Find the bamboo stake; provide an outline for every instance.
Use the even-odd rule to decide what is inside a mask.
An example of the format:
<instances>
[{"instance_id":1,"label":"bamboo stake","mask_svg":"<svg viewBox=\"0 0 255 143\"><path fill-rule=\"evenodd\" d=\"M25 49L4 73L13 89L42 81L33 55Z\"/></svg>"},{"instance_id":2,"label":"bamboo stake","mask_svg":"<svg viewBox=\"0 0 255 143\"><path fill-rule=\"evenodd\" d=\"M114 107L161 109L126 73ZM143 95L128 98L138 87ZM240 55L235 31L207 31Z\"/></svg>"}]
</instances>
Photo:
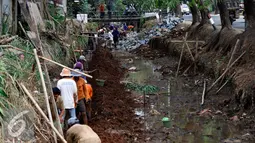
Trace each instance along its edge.
<instances>
[{"instance_id":1,"label":"bamboo stake","mask_svg":"<svg viewBox=\"0 0 255 143\"><path fill-rule=\"evenodd\" d=\"M182 75L185 75L190 68L191 68L193 64L191 64L183 73Z\"/></svg>"},{"instance_id":2,"label":"bamboo stake","mask_svg":"<svg viewBox=\"0 0 255 143\"><path fill-rule=\"evenodd\" d=\"M177 78L179 70L182 58L184 50L186 38L187 38L188 33L187 32L184 38L183 36L183 43L180 57L177 69L176 76Z\"/></svg>"},{"instance_id":3,"label":"bamboo stake","mask_svg":"<svg viewBox=\"0 0 255 143\"><path fill-rule=\"evenodd\" d=\"M182 58L184 50L184 46L186 45L183 44L180 57L177 69L176 76L177 78L179 70Z\"/></svg>"},{"instance_id":4,"label":"bamboo stake","mask_svg":"<svg viewBox=\"0 0 255 143\"><path fill-rule=\"evenodd\" d=\"M204 80L204 87L202 96L202 100L201 105L204 105L204 101L206 92L206 80Z\"/></svg>"},{"instance_id":5,"label":"bamboo stake","mask_svg":"<svg viewBox=\"0 0 255 143\"><path fill-rule=\"evenodd\" d=\"M239 44L240 40L238 39L236 43L232 53L229 61L227 67L228 68L232 61L235 53L236 53L237 45Z\"/></svg>"},{"instance_id":6,"label":"bamboo stake","mask_svg":"<svg viewBox=\"0 0 255 143\"><path fill-rule=\"evenodd\" d=\"M47 110L48 112L49 119L52 125L53 125L53 121L50 107L47 89L46 86L43 74L40 62L37 54L37 50L36 49L32 50L34 51L34 53L36 61L40 75L42 85L45 98Z\"/></svg>"},{"instance_id":7,"label":"bamboo stake","mask_svg":"<svg viewBox=\"0 0 255 143\"><path fill-rule=\"evenodd\" d=\"M38 57L47 61L55 64L64 68L66 68L70 70L78 73L90 78L94 78L90 75L86 74L82 72L76 71L73 69L61 64L49 59L42 56L37 55L39 56ZM33 55L35 54L32 53L19 48L15 47L11 45L0 45L1 48L10 48L20 51Z\"/></svg>"},{"instance_id":8,"label":"bamboo stake","mask_svg":"<svg viewBox=\"0 0 255 143\"><path fill-rule=\"evenodd\" d=\"M198 37L196 35L196 42L195 49L196 47L195 53L196 51L195 56L194 70L194 74L196 74L196 70L197 68L196 63L198 59Z\"/></svg>"},{"instance_id":9,"label":"bamboo stake","mask_svg":"<svg viewBox=\"0 0 255 143\"><path fill-rule=\"evenodd\" d=\"M185 38L185 43L190 54L193 61L194 62L195 62L195 58L194 57L188 44L186 41L186 40Z\"/></svg>"},{"instance_id":10,"label":"bamboo stake","mask_svg":"<svg viewBox=\"0 0 255 143\"><path fill-rule=\"evenodd\" d=\"M64 138L58 131L54 126L49 120L43 111L32 96L25 86L21 83L21 86L25 92L32 102L36 108L46 121L57 135L61 140L63 143L67 143L67 142Z\"/></svg>"},{"instance_id":11,"label":"bamboo stake","mask_svg":"<svg viewBox=\"0 0 255 143\"><path fill-rule=\"evenodd\" d=\"M210 86L207 92L209 92L222 77L223 77L234 64L247 52L245 50L232 64L228 67L216 81Z\"/></svg>"},{"instance_id":12,"label":"bamboo stake","mask_svg":"<svg viewBox=\"0 0 255 143\"><path fill-rule=\"evenodd\" d=\"M224 87L235 74L234 72L230 77L231 78L227 79L225 83L217 90L216 94Z\"/></svg>"},{"instance_id":13,"label":"bamboo stake","mask_svg":"<svg viewBox=\"0 0 255 143\"><path fill-rule=\"evenodd\" d=\"M205 41L192 41L194 40L190 41L188 40L185 42L190 43L197 43L195 42L201 43L205 43ZM171 40L171 42L176 43L183 43L183 41L181 40Z\"/></svg>"}]
</instances>

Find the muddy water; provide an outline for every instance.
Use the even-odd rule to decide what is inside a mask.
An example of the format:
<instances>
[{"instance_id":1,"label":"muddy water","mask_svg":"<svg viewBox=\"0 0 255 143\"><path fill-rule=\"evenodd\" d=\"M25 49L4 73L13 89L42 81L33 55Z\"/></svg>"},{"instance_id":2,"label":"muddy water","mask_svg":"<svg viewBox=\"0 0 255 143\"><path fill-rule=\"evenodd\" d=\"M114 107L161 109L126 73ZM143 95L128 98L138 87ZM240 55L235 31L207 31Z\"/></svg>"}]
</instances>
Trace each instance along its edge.
<instances>
[{"instance_id":1,"label":"muddy water","mask_svg":"<svg viewBox=\"0 0 255 143\"><path fill-rule=\"evenodd\" d=\"M166 58L159 59L152 61L146 60L129 55L130 56L123 56L126 54L118 54L115 55L122 61L124 67L129 68L133 66L137 68L138 72L129 72L127 75L125 80L141 84L146 84L158 86L160 89L159 93L154 95L146 95L145 102L146 103L145 108L140 108L135 111L138 117L144 124L144 129L146 132L145 142L156 143L173 143L171 142L180 143L204 143L235 142L241 142L241 140L237 139L241 135L240 128L233 123L225 120L222 115L217 115L213 109L211 115L205 116L199 116L197 113L205 108L200 105L203 88L203 84L202 82L204 77L195 78L191 77L183 77L183 76L175 78L174 72L168 76L162 76L161 73L156 71L161 65L168 65L172 71L175 71L176 65L176 59ZM165 127L161 121L164 116L170 118L170 127ZM138 98L143 103L142 93ZM130 62L129 58L133 58L133 62Z\"/></svg>"}]
</instances>

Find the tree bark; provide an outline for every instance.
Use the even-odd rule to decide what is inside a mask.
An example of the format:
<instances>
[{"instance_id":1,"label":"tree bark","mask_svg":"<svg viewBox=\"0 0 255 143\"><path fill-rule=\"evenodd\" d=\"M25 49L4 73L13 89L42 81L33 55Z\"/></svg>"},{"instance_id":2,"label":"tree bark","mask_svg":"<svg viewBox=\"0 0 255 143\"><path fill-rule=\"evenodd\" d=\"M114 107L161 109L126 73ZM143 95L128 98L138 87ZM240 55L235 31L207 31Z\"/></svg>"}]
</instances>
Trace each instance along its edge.
<instances>
[{"instance_id":1,"label":"tree bark","mask_svg":"<svg viewBox=\"0 0 255 143\"><path fill-rule=\"evenodd\" d=\"M177 4L176 8L175 9L175 16L180 18L183 17L181 10L181 4Z\"/></svg>"},{"instance_id":2,"label":"tree bark","mask_svg":"<svg viewBox=\"0 0 255 143\"><path fill-rule=\"evenodd\" d=\"M225 28L232 29L232 27L229 17L229 13L226 6L225 0L221 0L220 2L219 0L217 4L220 11L220 15L221 21L222 29Z\"/></svg>"},{"instance_id":3,"label":"tree bark","mask_svg":"<svg viewBox=\"0 0 255 143\"><path fill-rule=\"evenodd\" d=\"M255 0L244 0L244 6L246 17L247 23L248 25L247 24L247 29L254 29L255 27Z\"/></svg>"},{"instance_id":4,"label":"tree bark","mask_svg":"<svg viewBox=\"0 0 255 143\"><path fill-rule=\"evenodd\" d=\"M200 10L202 21L201 19L200 25L209 24L210 22L208 17L209 11L207 8L205 8L203 0L199 0L201 1L199 2L201 7L204 7Z\"/></svg>"},{"instance_id":5,"label":"tree bark","mask_svg":"<svg viewBox=\"0 0 255 143\"><path fill-rule=\"evenodd\" d=\"M195 3L191 3L190 8L192 15L192 25L196 24L196 23L200 22L201 19L200 18L199 11L197 5Z\"/></svg>"}]
</instances>

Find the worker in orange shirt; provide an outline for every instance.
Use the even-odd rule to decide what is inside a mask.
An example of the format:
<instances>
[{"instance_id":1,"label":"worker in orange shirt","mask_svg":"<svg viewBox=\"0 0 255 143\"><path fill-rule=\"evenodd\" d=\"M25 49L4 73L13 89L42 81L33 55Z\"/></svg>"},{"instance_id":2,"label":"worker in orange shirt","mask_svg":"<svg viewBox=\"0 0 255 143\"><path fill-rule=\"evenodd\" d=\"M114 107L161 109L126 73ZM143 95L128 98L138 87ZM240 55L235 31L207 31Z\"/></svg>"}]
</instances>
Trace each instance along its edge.
<instances>
[{"instance_id":1,"label":"worker in orange shirt","mask_svg":"<svg viewBox=\"0 0 255 143\"><path fill-rule=\"evenodd\" d=\"M79 73L79 69L74 70L77 71L77 72L72 72L72 74L73 78L76 83L78 92L78 103L76 109L77 112L76 113L79 119L81 124L88 124L88 122L86 112L87 112L85 104L86 96L87 93L86 84L84 80L81 76L81 74L77 73L78 71Z\"/></svg>"},{"instance_id":2,"label":"worker in orange shirt","mask_svg":"<svg viewBox=\"0 0 255 143\"><path fill-rule=\"evenodd\" d=\"M85 80L86 86L86 96L85 97L86 101L85 105L86 107L87 115L89 122L91 119L91 114L92 108L91 106L92 102L91 104L93 94L93 90L91 85L87 83L87 80Z\"/></svg>"},{"instance_id":3,"label":"worker in orange shirt","mask_svg":"<svg viewBox=\"0 0 255 143\"><path fill-rule=\"evenodd\" d=\"M104 3L101 3L99 7L100 13L100 18L104 18L105 13L104 9L105 9Z\"/></svg>"}]
</instances>

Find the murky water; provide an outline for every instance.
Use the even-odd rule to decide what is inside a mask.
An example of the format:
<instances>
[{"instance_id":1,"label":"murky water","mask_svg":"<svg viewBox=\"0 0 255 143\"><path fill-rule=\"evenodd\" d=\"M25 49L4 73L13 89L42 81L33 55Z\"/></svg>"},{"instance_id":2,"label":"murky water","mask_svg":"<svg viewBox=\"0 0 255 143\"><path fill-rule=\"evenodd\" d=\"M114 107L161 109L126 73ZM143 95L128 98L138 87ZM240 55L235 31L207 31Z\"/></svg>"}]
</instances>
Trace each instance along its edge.
<instances>
[{"instance_id":1,"label":"murky water","mask_svg":"<svg viewBox=\"0 0 255 143\"><path fill-rule=\"evenodd\" d=\"M153 64L153 61L151 61L140 59L134 59L134 56L129 58L133 58L133 63L124 62L123 66L127 68L134 66L139 70L136 72L129 72L125 80L136 83L141 84L148 84L158 86L160 89L159 94L152 95L146 96L146 103L147 103L145 108L136 109L135 113L139 117L144 118L145 130L148 132L146 138L147 142L159 143L161 142L172 143L170 142L181 143L216 143L223 142L223 140L235 138L239 131L239 127L238 127L231 123L229 123L219 116L201 117L195 113L204 109L200 106L201 99L202 87L194 87L192 79L188 81L184 78L176 78L172 76L167 77L163 77L160 73L155 71L159 66ZM171 127L169 128L164 127L162 121L161 121L164 116L170 118ZM233 140L238 142L240 140ZM128 58L126 57L124 61Z\"/></svg>"}]
</instances>

